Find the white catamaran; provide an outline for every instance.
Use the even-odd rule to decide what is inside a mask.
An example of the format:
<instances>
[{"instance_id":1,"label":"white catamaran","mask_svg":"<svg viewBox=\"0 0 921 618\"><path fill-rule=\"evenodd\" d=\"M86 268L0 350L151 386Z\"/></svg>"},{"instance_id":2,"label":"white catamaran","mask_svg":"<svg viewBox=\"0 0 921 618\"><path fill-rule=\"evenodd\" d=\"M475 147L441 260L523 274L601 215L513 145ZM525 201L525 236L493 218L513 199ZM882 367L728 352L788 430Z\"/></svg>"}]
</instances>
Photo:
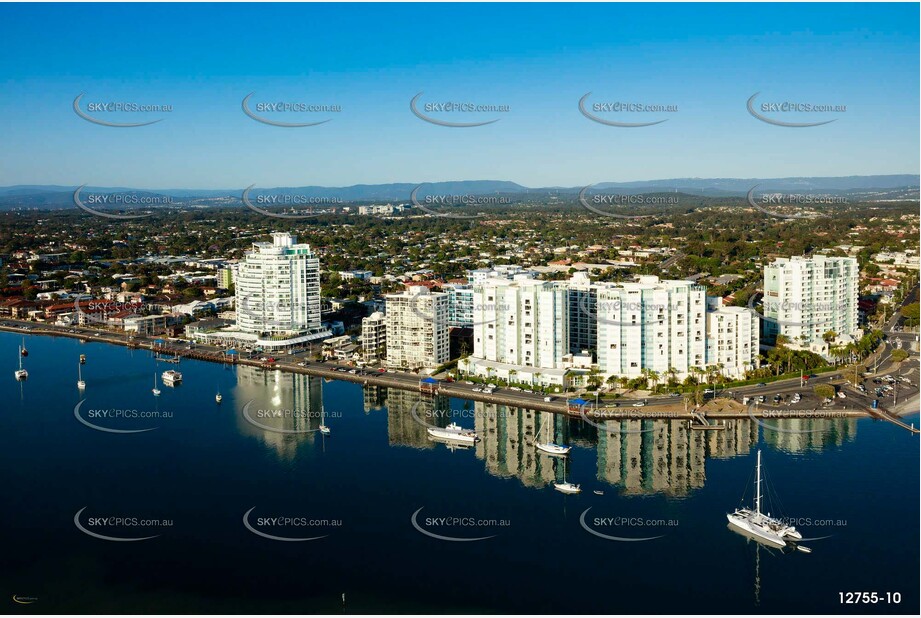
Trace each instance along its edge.
<instances>
[{"instance_id":1,"label":"white catamaran","mask_svg":"<svg viewBox=\"0 0 921 618\"><path fill-rule=\"evenodd\" d=\"M790 541L794 542L802 539L802 535L792 526L788 526L778 519L771 517L769 513L762 513L761 472L761 452L759 449L757 456L755 491L755 499L753 509L743 508L737 509L732 513L727 515L730 526L743 533L747 536L751 535L756 540L768 545L779 548L785 547Z\"/></svg>"},{"instance_id":2,"label":"white catamaran","mask_svg":"<svg viewBox=\"0 0 921 618\"><path fill-rule=\"evenodd\" d=\"M79 390L83 390L86 388L86 384L82 377L82 369L80 364L78 362L78 376L77 387Z\"/></svg>"}]
</instances>

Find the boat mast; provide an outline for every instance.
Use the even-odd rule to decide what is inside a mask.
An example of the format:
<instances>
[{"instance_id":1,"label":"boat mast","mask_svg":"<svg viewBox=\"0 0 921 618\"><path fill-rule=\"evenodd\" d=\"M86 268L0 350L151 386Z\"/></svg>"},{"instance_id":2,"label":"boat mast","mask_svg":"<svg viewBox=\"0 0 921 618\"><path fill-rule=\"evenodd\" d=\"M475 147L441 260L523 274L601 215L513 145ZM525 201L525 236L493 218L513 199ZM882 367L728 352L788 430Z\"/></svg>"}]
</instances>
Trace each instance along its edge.
<instances>
[{"instance_id":1,"label":"boat mast","mask_svg":"<svg viewBox=\"0 0 921 618\"><path fill-rule=\"evenodd\" d=\"M761 453L760 448L757 453L757 464L756 468L757 472L756 477L756 488L755 511L756 513L760 514L761 510L761 493L760 489L761 477Z\"/></svg>"}]
</instances>

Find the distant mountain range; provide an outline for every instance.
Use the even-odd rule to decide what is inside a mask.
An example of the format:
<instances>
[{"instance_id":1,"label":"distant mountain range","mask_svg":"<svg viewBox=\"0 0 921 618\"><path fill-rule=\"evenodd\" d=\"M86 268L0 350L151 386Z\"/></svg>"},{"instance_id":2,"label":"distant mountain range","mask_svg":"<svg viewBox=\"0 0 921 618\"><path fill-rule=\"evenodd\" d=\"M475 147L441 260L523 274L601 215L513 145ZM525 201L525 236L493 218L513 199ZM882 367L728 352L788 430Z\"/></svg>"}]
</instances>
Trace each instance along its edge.
<instances>
[{"instance_id":1,"label":"distant mountain range","mask_svg":"<svg viewBox=\"0 0 921 618\"><path fill-rule=\"evenodd\" d=\"M860 199L875 200L918 199L920 175L886 175L831 177L741 178L685 178L622 182L603 182L593 185L593 190L615 191L626 194L659 193L669 192L712 197L743 196L757 184L757 192L810 193L851 196ZM297 187L253 188L249 194L252 200L264 195L297 196L308 198L324 198L330 202L353 203L380 201L395 202L409 202L411 193L420 183L390 183L341 187L301 186ZM509 181L474 180L423 183L418 195L508 195L530 200L557 196L575 197L584 187L545 187L531 188ZM86 186L80 195L101 194L169 197L173 205L242 205L241 196L244 189L135 189L128 187L104 187ZM61 209L74 207L73 196L76 186L47 185L17 185L0 188L0 210L23 209Z\"/></svg>"}]
</instances>

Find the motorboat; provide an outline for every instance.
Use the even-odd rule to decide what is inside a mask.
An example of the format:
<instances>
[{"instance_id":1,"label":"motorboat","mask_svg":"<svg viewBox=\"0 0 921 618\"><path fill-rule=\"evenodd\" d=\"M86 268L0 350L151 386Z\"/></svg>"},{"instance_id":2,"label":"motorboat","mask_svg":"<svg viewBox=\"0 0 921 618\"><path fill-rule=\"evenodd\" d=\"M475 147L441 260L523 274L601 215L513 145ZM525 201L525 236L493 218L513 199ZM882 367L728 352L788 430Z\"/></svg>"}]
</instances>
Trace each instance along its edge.
<instances>
[{"instance_id":1,"label":"motorboat","mask_svg":"<svg viewBox=\"0 0 921 618\"><path fill-rule=\"evenodd\" d=\"M444 428L434 427L427 428L427 432L433 439L468 444L473 444L480 439L474 431L465 429L453 422Z\"/></svg>"}]
</instances>

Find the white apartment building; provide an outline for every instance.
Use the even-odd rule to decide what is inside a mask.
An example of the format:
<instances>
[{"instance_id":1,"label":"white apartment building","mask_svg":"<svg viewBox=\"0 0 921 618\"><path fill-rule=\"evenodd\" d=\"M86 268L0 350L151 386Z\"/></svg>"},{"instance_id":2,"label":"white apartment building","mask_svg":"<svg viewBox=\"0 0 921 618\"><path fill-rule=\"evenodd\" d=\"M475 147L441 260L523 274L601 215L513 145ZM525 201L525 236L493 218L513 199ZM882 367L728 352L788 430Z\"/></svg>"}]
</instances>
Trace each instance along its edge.
<instances>
[{"instance_id":1,"label":"white apartment building","mask_svg":"<svg viewBox=\"0 0 921 618\"><path fill-rule=\"evenodd\" d=\"M402 293L385 295L386 319L386 363L389 367L403 369L423 369L432 370L448 361L450 356L448 321L448 295L441 292L436 293L423 286L411 286Z\"/></svg>"},{"instance_id":2,"label":"white apartment building","mask_svg":"<svg viewBox=\"0 0 921 618\"><path fill-rule=\"evenodd\" d=\"M400 213L405 210L405 206L401 204L396 205L390 204L383 205L366 205L358 207L358 215L392 215L396 213Z\"/></svg>"},{"instance_id":3,"label":"white apartment building","mask_svg":"<svg viewBox=\"0 0 921 618\"><path fill-rule=\"evenodd\" d=\"M513 264L508 264L504 265L494 265L488 268L481 268L467 271L466 276L469 282L474 285L481 285L492 279L505 279L510 280L523 275L529 278L536 278L537 272L532 270L528 270L519 265Z\"/></svg>"},{"instance_id":4,"label":"white apartment building","mask_svg":"<svg viewBox=\"0 0 921 618\"><path fill-rule=\"evenodd\" d=\"M339 271L339 278L344 281L353 280L370 280L373 274L371 271L365 270L352 270L348 271Z\"/></svg>"},{"instance_id":5,"label":"white apartment building","mask_svg":"<svg viewBox=\"0 0 921 618\"><path fill-rule=\"evenodd\" d=\"M764 267L763 298L764 334L766 339L774 340L778 334L784 335L791 345L828 355L828 347L823 338L824 333L834 331L840 340L847 341L860 337L858 319L859 268L856 258L815 255L810 257L798 256L777 259Z\"/></svg>"},{"instance_id":6,"label":"white apartment building","mask_svg":"<svg viewBox=\"0 0 921 618\"><path fill-rule=\"evenodd\" d=\"M550 282L520 276L512 280L492 279L474 286L474 331L473 354L464 370L486 377L496 376L514 381L535 382L547 385L562 385L566 371L563 366L563 356L569 352L568 312L566 290Z\"/></svg>"},{"instance_id":7,"label":"white apartment building","mask_svg":"<svg viewBox=\"0 0 921 618\"><path fill-rule=\"evenodd\" d=\"M744 307L724 306L720 297L707 297L707 338L706 365L718 366L723 376L741 378L749 371L757 367L760 339L759 319L754 311Z\"/></svg>"},{"instance_id":8,"label":"white apartment building","mask_svg":"<svg viewBox=\"0 0 921 618\"><path fill-rule=\"evenodd\" d=\"M384 357L386 352L386 316L381 312L375 312L368 316L362 319L361 341L363 356L366 361L376 360Z\"/></svg>"},{"instance_id":9,"label":"white apartment building","mask_svg":"<svg viewBox=\"0 0 921 618\"><path fill-rule=\"evenodd\" d=\"M272 242L256 242L239 264L236 281L236 301L237 323L240 331L265 336L293 334L319 330L321 326L319 260L313 252L309 244L298 244L295 237L287 233L272 233Z\"/></svg>"},{"instance_id":10,"label":"white apartment building","mask_svg":"<svg viewBox=\"0 0 921 618\"><path fill-rule=\"evenodd\" d=\"M706 365L706 297L704 288L689 281L673 280L660 281L656 276L643 276L635 283L627 283L603 285L597 291L596 311L597 319L597 365L604 376L641 377L644 369L654 371L665 381L672 372L677 379L682 380L692 373L691 367L704 369Z\"/></svg>"}]
</instances>

